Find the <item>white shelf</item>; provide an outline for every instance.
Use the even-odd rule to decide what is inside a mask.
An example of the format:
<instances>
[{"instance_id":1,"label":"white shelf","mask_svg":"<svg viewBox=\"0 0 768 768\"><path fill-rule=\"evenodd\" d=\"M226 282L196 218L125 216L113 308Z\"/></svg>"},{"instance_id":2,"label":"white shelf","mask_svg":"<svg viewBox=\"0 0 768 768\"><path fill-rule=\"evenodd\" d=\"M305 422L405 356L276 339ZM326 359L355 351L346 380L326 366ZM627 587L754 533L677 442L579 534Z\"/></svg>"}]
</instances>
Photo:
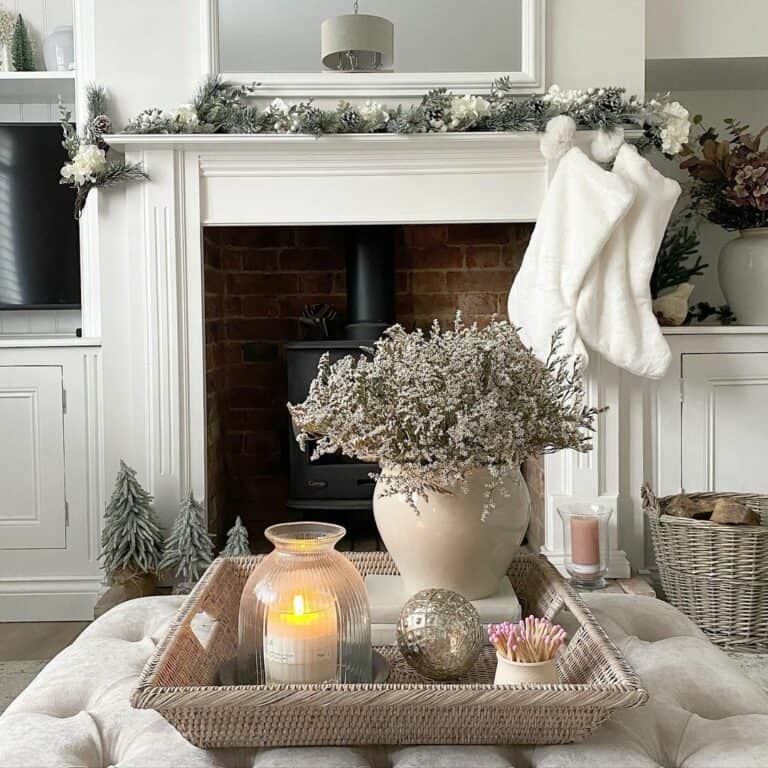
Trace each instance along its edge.
<instances>
[{"instance_id":1,"label":"white shelf","mask_svg":"<svg viewBox=\"0 0 768 768\"><path fill-rule=\"evenodd\" d=\"M84 347L96 347L101 346L101 340L98 338L89 338L77 337L73 335L0 335L0 349L19 348Z\"/></svg>"},{"instance_id":2,"label":"white shelf","mask_svg":"<svg viewBox=\"0 0 768 768\"><path fill-rule=\"evenodd\" d=\"M75 71L34 71L32 72L0 72L0 103L45 104L56 104L60 95L65 103L73 103L75 99Z\"/></svg>"}]
</instances>

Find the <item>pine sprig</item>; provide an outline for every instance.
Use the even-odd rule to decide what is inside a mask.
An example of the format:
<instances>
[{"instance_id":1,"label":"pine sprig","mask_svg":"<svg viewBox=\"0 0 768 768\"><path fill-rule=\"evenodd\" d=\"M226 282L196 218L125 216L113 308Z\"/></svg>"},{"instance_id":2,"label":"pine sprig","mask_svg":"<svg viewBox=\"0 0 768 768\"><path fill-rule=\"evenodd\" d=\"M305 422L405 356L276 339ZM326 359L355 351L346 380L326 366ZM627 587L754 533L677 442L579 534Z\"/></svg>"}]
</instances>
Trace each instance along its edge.
<instances>
[{"instance_id":1,"label":"pine sprig","mask_svg":"<svg viewBox=\"0 0 768 768\"><path fill-rule=\"evenodd\" d=\"M663 290L674 287L687 282L693 277L702 275L708 264L702 262L702 258L699 254L700 238L697 232L686 225L680 223L679 219L667 229L659 250L651 278L651 292L652 298L656 299ZM689 263L689 258L696 255L693 265Z\"/></svg>"}]
</instances>

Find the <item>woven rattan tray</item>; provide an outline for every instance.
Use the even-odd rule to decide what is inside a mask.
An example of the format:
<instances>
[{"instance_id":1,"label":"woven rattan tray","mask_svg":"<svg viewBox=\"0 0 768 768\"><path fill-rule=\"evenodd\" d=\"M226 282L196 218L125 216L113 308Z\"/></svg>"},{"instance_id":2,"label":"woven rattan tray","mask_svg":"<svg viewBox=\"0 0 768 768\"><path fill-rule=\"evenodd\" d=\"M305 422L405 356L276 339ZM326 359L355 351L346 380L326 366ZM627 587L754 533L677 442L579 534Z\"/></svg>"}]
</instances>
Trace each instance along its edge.
<instances>
[{"instance_id":1,"label":"woven rattan tray","mask_svg":"<svg viewBox=\"0 0 768 768\"><path fill-rule=\"evenodd\" d=\"M131 700L134 707L156 709L190 741L203 748L250 746L410 744L525 744L564 743L581 740L607 720L615 709L642 705L648 697L639 680L574 591L543 558L527 554L514 560L508 573L525 612L553 619L562 608L569 610L580 625L560 659L561 684L494 686L495 654L488 645L467 677L454 683L432 683L421 678L404 663L395 647L377 648L393 663L389 681L384 684L358 684L215 686L218 670L236 655L239 600L244 583L260 558L216 559L182 607L167 634L145 668ZM349 558L362 573L397 574L394 564L387 553L350 553ZM196 634L209 617L215 621L203 648Z\"/></svg>"}]
</instances>

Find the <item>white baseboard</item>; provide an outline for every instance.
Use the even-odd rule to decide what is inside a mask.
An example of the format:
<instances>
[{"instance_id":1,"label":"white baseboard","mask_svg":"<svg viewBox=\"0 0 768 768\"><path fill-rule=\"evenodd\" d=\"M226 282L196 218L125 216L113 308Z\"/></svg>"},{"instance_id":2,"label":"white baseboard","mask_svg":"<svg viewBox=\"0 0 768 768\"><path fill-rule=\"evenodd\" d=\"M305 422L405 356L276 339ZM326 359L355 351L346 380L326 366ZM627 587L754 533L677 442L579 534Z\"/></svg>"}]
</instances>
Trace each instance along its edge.
<instances>
[{"instance_id":1,"label":"white baseboard","mask_svg":"<svg viewBox=\"0 0 768 768\"><path fill-rule=\"evenodd\" d=\"M94 616L94 607L102 590L101 580L97 578L86 577L76 578L0 579L0 622L47 621L91 621Z\"/></svg>"}]
</instances>

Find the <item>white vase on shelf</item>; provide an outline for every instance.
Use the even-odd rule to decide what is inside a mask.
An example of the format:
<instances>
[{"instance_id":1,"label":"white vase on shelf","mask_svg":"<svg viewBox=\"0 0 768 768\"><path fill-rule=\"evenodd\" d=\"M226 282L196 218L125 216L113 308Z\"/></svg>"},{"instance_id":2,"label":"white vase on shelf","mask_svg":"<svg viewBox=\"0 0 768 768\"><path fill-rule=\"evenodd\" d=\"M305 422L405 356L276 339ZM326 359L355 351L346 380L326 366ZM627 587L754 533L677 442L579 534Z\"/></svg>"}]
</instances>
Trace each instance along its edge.
<instances>
[{"instance_id":1,"label":"white vase on shelf","mask_svg":"<svg viewBox=\"0 0 768 768\"><path fill-rule=\"evenodd\" d=\"M504 492L494 492L494 507L483 521L484 492L489 473L487 469L478 469L466 474L466 492L458 486L452 494L430 493L427 499L418 497L415 511L402 495L384 495L388 476L398 470L384 467L374 493L374 517L382 540L399 569L409 595L428 588L442 588L458 592L471 601L497 594L501 580L521 543L530 521L531 503L527 485L519 470L509 473L504 481Z\"/></svg>"},{"instance_id":2,"label":"white vase on shelf","mask_svg":"<svg viewBox=\"0 0 768 768\"><path fill-rule=\"evenodd\" d=\"M45 40L43 44L43 54L46 71L70 71L74 69L75 58L74 53L73 30L72 26L59 26Z\"/></svg>"},{"instance_id":3,"label":"white vase on shelf","mask_svg":"<svg viewBox=\"0 0 768 768\"><path fill-rule=\"evenodd\" d=\"M10 72L14 70L12 62L12 58L9 44L2 44L0 47L0 72Z\"/></svg>"},{"instance_id":4,"label":"white vase on shelf","mask_svg":"<svg viewBox=\"0 0 768 768\"><path fill-rule=\"evenodd\" d=\"M736 318L736 322L741 325L768 325L768 258L768 227L740 231L738 237L725 244L721 252L718 266L719 282L724 295Z\"/></svg>"}]
</instances>

